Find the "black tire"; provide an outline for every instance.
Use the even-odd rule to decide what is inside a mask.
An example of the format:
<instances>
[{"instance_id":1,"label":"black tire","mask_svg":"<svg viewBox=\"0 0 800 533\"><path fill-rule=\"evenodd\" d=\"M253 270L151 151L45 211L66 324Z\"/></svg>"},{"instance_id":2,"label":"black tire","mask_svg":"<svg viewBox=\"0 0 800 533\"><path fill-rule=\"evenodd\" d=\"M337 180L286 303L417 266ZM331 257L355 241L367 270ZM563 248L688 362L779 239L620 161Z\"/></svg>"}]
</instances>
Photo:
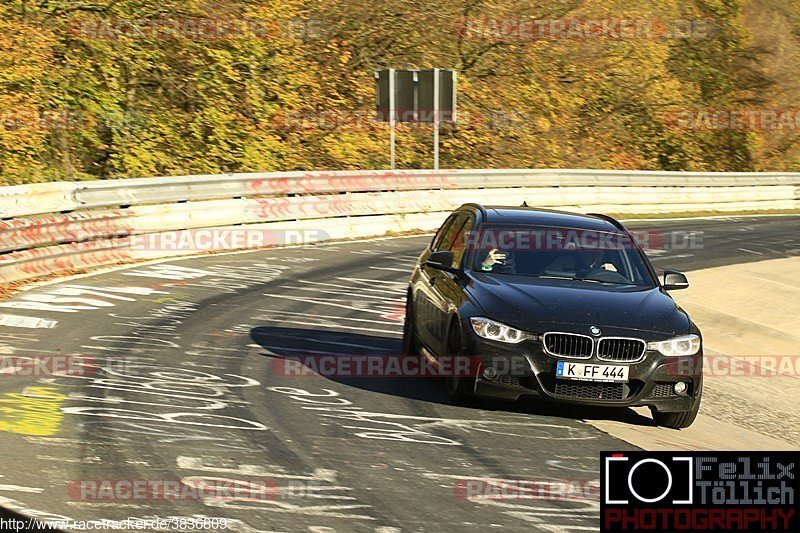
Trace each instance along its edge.
<instances>
[{"instance_id":1,"label":"black tire","mask_svg":"<svg viewBox=\"0 0 800 533\"><path fill-rule=\"evenodd\" d=\"M411 299L411 293L409 292L407 296L406 304L405 308L406 312L404 322L402 346L402 355L420 355L419 344L416 333L416 329L414 325L413 309Z\"/></svg>"},{"instance_id":2,"label":"black tire","mask_svg":"<svg viewBox=\"0 0 800 533\"><path fill-rule=\"evenodd\" d=\"M447 394L451 402L458 404L463 403L471 397L472 387L471 379L457 376L447 376L444 381ZM447 353L444 355L449 357L460 355L462 351L461 337L457 321L453 321L450 327L448 334Z\"/></svg>"},{"instance_id":3,"label":"black tire","mask_svg":"<svg viewBox=\"0 0 800 533\"><path fill-rule=\"evenodd\" d=\"M700 406L702 394L702 380L699 386L699 390L689 411L677 412L659 412L651 409L654 420L657 425L674 429L684 429L690 427L696 419Z\"/></svg>"}]
</instances>

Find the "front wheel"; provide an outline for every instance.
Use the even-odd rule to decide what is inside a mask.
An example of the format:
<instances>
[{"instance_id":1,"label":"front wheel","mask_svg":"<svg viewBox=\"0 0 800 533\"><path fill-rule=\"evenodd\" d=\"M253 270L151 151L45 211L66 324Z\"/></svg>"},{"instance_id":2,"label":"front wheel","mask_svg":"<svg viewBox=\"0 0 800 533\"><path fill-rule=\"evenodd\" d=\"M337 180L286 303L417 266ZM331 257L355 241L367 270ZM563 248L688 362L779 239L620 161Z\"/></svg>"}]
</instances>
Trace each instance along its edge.
<instances>
[{"instance_id":1,"label":"front wheel","mask_svg":"<svg viewBox=\"0 0 800 533\"><path fill-rule=\"evenodd\" d=\"M469 377L459 376L454 376L445 377L445 386L448 397L454 404L462 403L471 396L471 388L470 390L471 381ZM461 345L461 338L457 322L453 322L449 330L446 357L456 357L462 352ZM455 369L455 364L450 366Z\"/></svg>"},{"instance_id":2,"label":"front wheel","mask_svg":"<svg viewBox=\"0 0 800 533\"><path fill-rule=\"evenodd\" d=\"M657 425L674 429L685 429L692 425L698 414L701 401L702 391L702 381L701 381L698 392L692 403L691 410L680 412L660 412L651 409L654 420Z\"/></svg>"},{"instance_id":3,"label":"front wheel","mask_svg":"<svg viewBox=\"0 0 800 533\"><path fill-rule=\"evenodd\" d=\"M414 323L415 318L413 314L413 310L411 298L411 293L409 292L406 299L404 326L403 330L402 351L402 355L419 355L419 342L417 339L416 329Z\"/></svg>"}]
</instances>

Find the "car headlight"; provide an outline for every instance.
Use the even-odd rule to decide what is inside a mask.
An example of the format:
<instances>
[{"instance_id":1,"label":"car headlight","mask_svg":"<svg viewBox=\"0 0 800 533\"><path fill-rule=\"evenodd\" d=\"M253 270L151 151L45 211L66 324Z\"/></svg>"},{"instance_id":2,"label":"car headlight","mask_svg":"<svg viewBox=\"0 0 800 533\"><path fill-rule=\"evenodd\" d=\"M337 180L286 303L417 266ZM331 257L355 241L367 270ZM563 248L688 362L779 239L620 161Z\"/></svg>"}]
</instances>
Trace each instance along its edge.
<instances>
[{"instance_id":1,"label":"car headlight","mask_svg":"<svg viewBox=\"0 0 800 533\"><path fill-rule=\"evenodd\" d=\"M657 350L662 354L666 356L687 356L696 354L700 350L701 344L701 340L699 336L693 334L658 342L652 342L648 343L648 350Z\"/></svg>"},{"instance_id":2,"label":"car headlight","mask_svg":"<svg viewBox=\"0 0 800 533\"><path fill-rule=\"evenodd\" d=\"M530 335L520 330L486 318L478 317L472 317L470 321L473 329L476 334L481 337L487 339L500 342L515 344L532 337Z\"/></svg>"}]
</instances>

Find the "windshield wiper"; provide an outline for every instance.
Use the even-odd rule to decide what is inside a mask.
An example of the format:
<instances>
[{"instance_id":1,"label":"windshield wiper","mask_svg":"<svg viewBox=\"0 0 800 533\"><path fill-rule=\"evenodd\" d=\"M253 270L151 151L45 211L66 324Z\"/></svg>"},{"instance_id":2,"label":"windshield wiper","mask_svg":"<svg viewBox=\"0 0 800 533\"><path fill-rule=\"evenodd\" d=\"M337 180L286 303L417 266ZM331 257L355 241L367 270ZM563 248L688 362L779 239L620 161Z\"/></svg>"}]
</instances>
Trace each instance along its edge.
<instances>
[{"instance_id":1,"label":"windshield wiper","mask_svg":"<svg viewBox=\"0 0 800 533\"><path fill-rule=\"evenodd\" d=\"M622 282L604 281L596 279L590 278L581 278L575 277L574 280L583 281L595 282L597 283L615 285L633 285L633 283L627 282Z\"/></svg>"},{"instance_id":2,"label":"windshield wiper","mask_svg":"<svg viewBox=\"0 0 800 533\"><path fill-rule=\"evenodd\" d=\"M593 282L602 284L623 285L630 285L633 283L623 282L618 282L604 281L592 278L587 278L572 276L543 275L532 275L532 277L548 279L560 279L565 280L580 281Z\"/></svg>"}]
</instances>

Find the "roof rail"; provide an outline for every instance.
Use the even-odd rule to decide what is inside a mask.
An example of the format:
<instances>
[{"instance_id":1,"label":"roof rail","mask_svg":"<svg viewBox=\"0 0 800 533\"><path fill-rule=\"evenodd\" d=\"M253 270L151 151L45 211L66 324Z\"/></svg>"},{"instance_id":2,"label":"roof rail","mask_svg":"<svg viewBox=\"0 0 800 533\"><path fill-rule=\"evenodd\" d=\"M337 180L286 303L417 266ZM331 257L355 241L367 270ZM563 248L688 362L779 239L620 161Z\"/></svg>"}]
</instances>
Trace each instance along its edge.
<instances>
[{"instance_id":1,"label":"roof rail","mask_svg":"<svg viewBox=\"0 0 800 533\"><path fill-rule=\"evenodd\" d=\"M621 230L627 233L628 231L626 227L620 222L615 218L608 215L597 213L587 213L587 215L597 217L602 219L610 223L616 227L616 228Z\"/></svg>"}]
</instances>

